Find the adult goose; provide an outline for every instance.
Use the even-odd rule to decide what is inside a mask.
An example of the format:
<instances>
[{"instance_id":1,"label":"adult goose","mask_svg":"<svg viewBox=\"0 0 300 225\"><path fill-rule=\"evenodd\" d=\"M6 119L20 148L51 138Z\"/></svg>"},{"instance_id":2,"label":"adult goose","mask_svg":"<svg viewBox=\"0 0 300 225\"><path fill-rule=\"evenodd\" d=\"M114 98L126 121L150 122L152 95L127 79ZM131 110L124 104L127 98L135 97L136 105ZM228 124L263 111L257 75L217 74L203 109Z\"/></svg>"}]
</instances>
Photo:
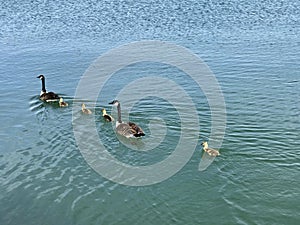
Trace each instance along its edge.
<instances>
[{"instance_id":1,"label":"adult goose","mask_svg":"<svg viewBox=\"0 0 300 225\"><path fill-rule=\"evenodd\" d=\"M56 94L53 92L47 92L45 86L45 79L44 75L40 75L36 78L39 78L42 82L42 89L40 95L40 99L47 102L59 101L60 97Z\"/></svg>"},{"instance_id":2,"label":"adult goose","mask_svg":"<svg viewBox=\"0 0 300 225\"><path fill-rule=\"evenodd\" d=\"M203 150L209 154L211 156L215 156L213 157L218 156L220 155L219 151L208 147L208 143L207 142L203 142L202 144L203 148Z\"/></svg>"},{"instance_id":3,"label":"adult goose","mask_svg":"<svg viewBox=\"0 0 300 225\"><path fill-rule=\"evenodd\" d=\"M109 103L110 104L117 106L118 116L118 118L116 122L116 129L117 133L127 138L134 137L138 137L145 136L145 135L143 131L139 126L132 122L127 122L129 123L122 122L121 117L121 110L120 103L117 99Z\"/></svg>"}]
</instances>

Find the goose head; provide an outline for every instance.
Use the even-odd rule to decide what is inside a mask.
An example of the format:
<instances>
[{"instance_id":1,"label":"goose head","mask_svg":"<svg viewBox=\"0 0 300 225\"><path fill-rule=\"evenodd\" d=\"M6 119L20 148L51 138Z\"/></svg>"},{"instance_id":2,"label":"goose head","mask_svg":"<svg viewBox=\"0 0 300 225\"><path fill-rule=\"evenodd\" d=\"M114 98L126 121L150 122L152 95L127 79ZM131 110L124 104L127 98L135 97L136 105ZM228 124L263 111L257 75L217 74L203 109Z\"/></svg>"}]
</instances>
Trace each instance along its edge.
<instances>
[{"instance_id":1,"label":"goose head","mask_svg":"<svg viewBox=\"0 0 300 225\"><path fill-rule=\"evenodd\" d=\"M37 77L38 78L42 80L44 80L45 79L44 74L43 76L42 74Z\"/></svg>"},{"instance_id":2,"label":"goose head","mask_svg":"<svg viewBox=\"0 0 300 225\"><path fill-rule=\"evenodd\" d=\"M117 106L120 104L118 100L115 100L109 103L110 104Z\"/></svg>"}]
</instances>

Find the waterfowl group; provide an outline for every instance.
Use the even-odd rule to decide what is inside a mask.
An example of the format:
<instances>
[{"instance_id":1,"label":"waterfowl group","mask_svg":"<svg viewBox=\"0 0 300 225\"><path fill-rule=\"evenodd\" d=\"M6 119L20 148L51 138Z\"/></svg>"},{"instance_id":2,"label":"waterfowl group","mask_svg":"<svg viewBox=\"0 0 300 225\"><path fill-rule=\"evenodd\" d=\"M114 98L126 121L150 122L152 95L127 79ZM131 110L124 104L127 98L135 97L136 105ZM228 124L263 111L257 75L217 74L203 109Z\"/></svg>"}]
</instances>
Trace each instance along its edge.
<instances>
[{"instance_id":1,"label":"waterfowl group","mask_svg":"<svg viewBox=\"0 0 300 225\"><path fill-rule=\"evenodd\" d=\"M123 122L121 118L121 108L119 100L115 100L109 103L109 104L113 105L117 107L117 113L118 117L115 124L116 132L120 135L129 138L135 137L136 138L140 137L145 136L145 134L143 130L135 123L129 121L127 122ZM53 92L48 92L46 91L45 82L45 76L40 74L37 78L41 79L42 85L42 89L39 97L42 101L49 102L57 102L57 100L60 107L67 107L68 103L64 101L62 97ZM220 155L219 151L208 147L208 143L206 141L202 143L203 149L203 151L207 153L210 156L215 157ZM102 111L102 117L108 122L112 122L115 120L114 119L111 115L107 114L106 109L103 108L101 111ZM83 102L81 110L83 114L92 114L92 112L89 108L88 110Z\"/></svg>"},{"instance_id":2,"label":"waterfowl group","mask_svg":"<svg viewBox=\"0 0 300 225\"><path fill-rule=\"evenodd\" d=\"M211 156L216 157L214 156L218 156L220 155L219 151L208 147L208 143L207 142L203 142L202 144L203 148L203 150Z\"/></svg>"}]
</instances>

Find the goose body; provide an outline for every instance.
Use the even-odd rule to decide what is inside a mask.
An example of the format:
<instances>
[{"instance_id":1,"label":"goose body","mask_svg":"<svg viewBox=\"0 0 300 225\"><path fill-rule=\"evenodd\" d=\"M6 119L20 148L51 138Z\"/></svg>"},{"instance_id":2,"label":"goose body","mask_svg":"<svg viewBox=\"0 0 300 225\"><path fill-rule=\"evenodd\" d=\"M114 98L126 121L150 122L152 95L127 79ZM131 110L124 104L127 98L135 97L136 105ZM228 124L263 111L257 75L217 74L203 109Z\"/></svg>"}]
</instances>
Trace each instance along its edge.
<instances>
[{"instance_id":1,"label":"goose body","mask_svg":"<svg viewBox=\"0 0 300 225\"><path fill-rule=\"evenodd\" d=\"M59 106L62 107L67 107L68 105L68 103L63 101L63 100L62 96L59 101Z\"/></svg>"},{"instance_id":2,"label":"goose body","mask_svg":"<svg viewBox=\"0 0 300 225\"><path fill-rule=\"evenodd\" d=\"M145 136L145 135L142 129L136 124L132 122L127 122L129 123L123 122L122 123L121 116L121 109L120 104L118 100L114 100L113 102L109 103L114 105L117 106L118 114L118 119L116 122L116 129L117 133L127 138L134 137L138 137Z\"/></svg>"},{"instance_id":3,"label":"goose body","mask_svg":"<svg viewBox=\"0 0 300 225\"><path fill-rule=\"evenodd\" d=\"M83 102L82 104L82 112L86 114L92 114L92 112L89 108L88 110Z\"/></svg>"},{"instance_id":4,"label":"goose body","mask_svg":"<svg viewBox=\"0 0 300 225\"><path fill-rule=\"evenodd\" d=\"M44 75L40 75L36 78L39 78L42 82L42 89L40 95L40 99L47 102L59 101L60 98L56 93L52 92L47 92L45 86L45 79Z\"/></svg>"},{"instance_id":5,"label":"goose body","mask_svg":"<svg viewBox=\"0 0 300 225\"><path fill-rule=\"evenodd\" d=\"M203 150L209 154L211 156L215 156L213 157L218 156L220 155L219 151L208 147L208 143L207 142L203 142L202 144L203 148Z\"/></svg>"},{"instance_id":6,"label":"goose body","mask_svg":"<svg viewBox=\"0 0 300 225\"><path fill-rule=\"evenodd\" d=\"M114 121L114 119L111 115L107 114L106 109L103 108L102 111L102 115L106 121L110 122Z\"/></svg>"}]
</instances>

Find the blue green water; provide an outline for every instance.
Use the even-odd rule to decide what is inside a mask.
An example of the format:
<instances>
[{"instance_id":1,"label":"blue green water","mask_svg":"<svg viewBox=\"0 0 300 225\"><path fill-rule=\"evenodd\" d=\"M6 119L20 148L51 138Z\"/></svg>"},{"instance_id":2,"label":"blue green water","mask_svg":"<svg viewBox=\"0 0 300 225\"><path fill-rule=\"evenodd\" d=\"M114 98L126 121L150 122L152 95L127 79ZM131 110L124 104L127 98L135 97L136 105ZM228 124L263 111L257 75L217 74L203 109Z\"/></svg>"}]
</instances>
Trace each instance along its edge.
<instances>
[{"instance_id":1,"label":"blue green water","mask_svg":"<svg viewBox=\"0 0 300 225\"><path fill-rule=\"evenodd\" d=\"M0 224L298 224L300 207L300 146L300 37L300 6L298 1L171 1L152 1L144 2L122 1L26 1L3 1L0 5L0 85L1 89L0 114ZM99 137L113 156L126 163L146 165L161 161L172 153L180 135L180 117L172 105L159 98L143 98L130 113L130 118L142 126L147 135L151 137L150 119L160 117L167 126L166 138L151 152L134 151L121 144L109 124L101 118L100 108L106 107L109 113L114 112L107 103L115 98L118 90L132 79L143 77L152 74L167 78L171 77L183 87L193 100L199 117L199 138L196 149L188 163L175 175L157 184L137 187L118 184L103 177L93 170L83 157L74 136L72 106L80 103L74 98L79 81L87 68L102 54L120 45L143 40L158 40L167 41L187 48L202 59L209 67L219 82L225 99L227 120L226 131L219 155L205 171L199 171L198 166L202 156L201 142L209 138L211 130L211 112L205 95L192 79L186 79L182 71L154 63L132 65L121 70L111 79L103 90L93 111ZM41 87L36 75L45 74L47 89L59 93L69 104L69 108L61 108L41 102L38 97ZM87 107L92 104L86 99Z\"/></svg>"}]
</instances>

